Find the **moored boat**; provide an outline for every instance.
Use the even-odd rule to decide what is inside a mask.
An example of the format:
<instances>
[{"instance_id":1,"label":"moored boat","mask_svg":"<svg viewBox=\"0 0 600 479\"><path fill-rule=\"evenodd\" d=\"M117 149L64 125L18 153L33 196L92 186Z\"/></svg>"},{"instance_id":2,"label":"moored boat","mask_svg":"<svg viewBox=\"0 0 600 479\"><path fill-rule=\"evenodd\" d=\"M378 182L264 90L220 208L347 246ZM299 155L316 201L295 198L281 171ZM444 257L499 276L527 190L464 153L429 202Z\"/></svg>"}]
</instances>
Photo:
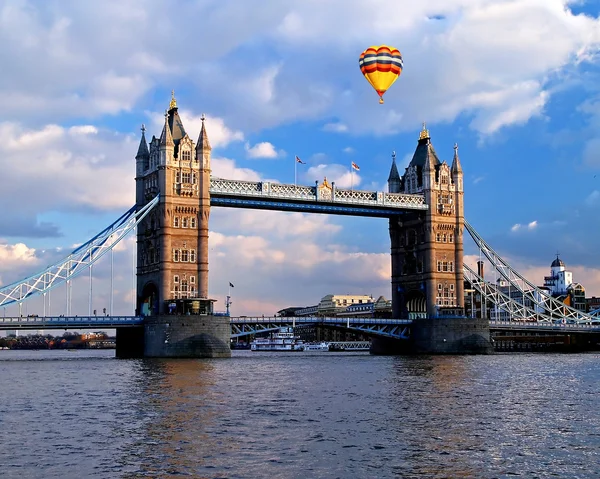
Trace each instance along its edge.
<instances>
[{"instance_id":1,"label":"moored boat","mask_svg":"<svg viewBox=\"0 0 600 479\"><path fill-rule=\"evenodd\" d=\"M304 351L304 342L294 334L292 327L282 327L278 331L273 333L267 338L257 338L251 342L251 351Z\"/></svg>"}]
</instances>

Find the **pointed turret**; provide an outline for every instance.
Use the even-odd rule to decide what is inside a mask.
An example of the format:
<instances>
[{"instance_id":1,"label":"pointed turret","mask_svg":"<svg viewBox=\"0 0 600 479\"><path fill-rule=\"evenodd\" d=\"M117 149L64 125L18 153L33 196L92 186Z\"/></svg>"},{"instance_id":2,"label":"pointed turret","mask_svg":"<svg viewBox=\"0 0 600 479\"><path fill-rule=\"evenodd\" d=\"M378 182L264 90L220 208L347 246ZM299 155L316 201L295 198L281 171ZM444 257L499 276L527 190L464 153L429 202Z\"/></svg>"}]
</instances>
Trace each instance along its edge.
<instances>
[{"instance_id":1,"label":"pointed turret","mask_svg":"<svg viewBox=\"0 0 600 479\"><path fill-rule=\"evenodd\" d=\"M458 154L458 146L455 142L454 149L454 155L452 164L451 169L452 174L461 173L462 173L462 170Z\"/></svg>"},{"instance_id":2,"label":"pointed turret","mask_svg":"<svg viewBox=\"0 0 600 479\"><path fill-rule=\"evenodd\" d=\"M168 116L168 123L171 133L175 148L174 149L174 156L176 159L179 155L178 154L180 141L187 135L181 119L178 113L178 109L177 102L174 95L174 90L172 90L172 97L169 105Z\"/></svg>"},{"instance_id":3,"label":"pointed turret","mask_svg":"<svg viewBox=\"0 0 600 479\"><path fill-rule=\"evenodd\" d=\"M165 112L165 122L161 134L159 142L160 146L174 147L173 139L169 125L169 116L168 112Z\"/></svg>"},{"instance_id":4,"label":"pointed turret","mask_svg":"<svg viewBox=\"0 0 600 479\"><path fill-rule=\"evenodd\" d=\"M390 172L388 179L388 191L391 193L395 193L400 192L401 180L397 167L396 162L396 153L395 150L392 154L392 164Z\"/></svg>"},{"instance_id":5,"label":"pointed turret","mask_svg":"<svg viewBox=\"0 0 600 479\"><path fill-rule=\"evenodd\" d=\"M208 138L205 127L205 115L203 114L201 118L202 122L201 130L199 136L198 141L196 147L196 151L199 152L203 150L207 151L211 151L212 149L210 144Z\"/></svg>"},{"instance_id":6,"label":"pointed turret","mask_svg":"<svg viewBox=\"0 0 600 479\"><path fill-rule=\"evenodd\" d=\"M141 128L142 134L138 150L136 157L136 160L144 160L148 159L149 161L149 156L150 156L148 147L147 142L145 138L145 133L146 129L144 124L142 124Z\"/></svg>"}]
</instances>

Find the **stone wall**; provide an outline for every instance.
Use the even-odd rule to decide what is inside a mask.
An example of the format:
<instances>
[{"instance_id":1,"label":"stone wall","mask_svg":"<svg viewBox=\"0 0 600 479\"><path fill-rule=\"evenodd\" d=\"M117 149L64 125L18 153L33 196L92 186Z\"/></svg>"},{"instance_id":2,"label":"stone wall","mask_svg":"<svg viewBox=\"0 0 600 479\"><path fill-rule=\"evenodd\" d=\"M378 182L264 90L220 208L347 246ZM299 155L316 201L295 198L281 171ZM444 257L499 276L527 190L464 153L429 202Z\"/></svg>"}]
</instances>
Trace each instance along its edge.
<instances>
[{"instance_id":1,"label":"stone wall","mask_svg":"<svg viewBox=\"0 0 600 479\"><path fill-rule=\"evenodd\" d=\"M193 358L218 358L231 357L230 344L231 327L229 317L221 316L186 315L158 315L160 316L147 318L144 325L145 337L144 356L148 357Z\"/></svg>"},{"instance_id":2,"label":"stone wall","mask_svg":"<svg viewBox=\"0 0 600 479\"><path fill-rule=\"evenodd\" d=\"M406 340L372 337L371 354L389 355L414 354L489 354L493 352L493 347L490 339L489 320L462 318L416 319L411 326L410 339Z\"/></svg>"}]
</instances>

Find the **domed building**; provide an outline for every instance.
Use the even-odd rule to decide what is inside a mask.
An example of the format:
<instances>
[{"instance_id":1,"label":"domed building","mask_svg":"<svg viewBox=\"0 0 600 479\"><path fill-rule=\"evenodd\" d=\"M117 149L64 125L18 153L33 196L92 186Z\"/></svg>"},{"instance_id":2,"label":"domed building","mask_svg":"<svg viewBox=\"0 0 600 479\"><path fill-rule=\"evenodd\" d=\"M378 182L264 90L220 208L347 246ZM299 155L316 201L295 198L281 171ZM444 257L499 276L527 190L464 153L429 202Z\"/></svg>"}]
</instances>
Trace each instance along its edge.
<instances>
[{"instance_id":1,"label":"domed building","mask_svg":"<svg viewBox=\"0 0 600 479\"><path fill-rule=\"evenodd\" d=\"M566 270L566 264L560 259L558 254L551 264L551 275L544 277L544 286L548 288L550 295L562 301L569 306L582 311L586 311L585 289L581 284L573 282L573 276L572 272Z\"/></svg>"}]
</instances>

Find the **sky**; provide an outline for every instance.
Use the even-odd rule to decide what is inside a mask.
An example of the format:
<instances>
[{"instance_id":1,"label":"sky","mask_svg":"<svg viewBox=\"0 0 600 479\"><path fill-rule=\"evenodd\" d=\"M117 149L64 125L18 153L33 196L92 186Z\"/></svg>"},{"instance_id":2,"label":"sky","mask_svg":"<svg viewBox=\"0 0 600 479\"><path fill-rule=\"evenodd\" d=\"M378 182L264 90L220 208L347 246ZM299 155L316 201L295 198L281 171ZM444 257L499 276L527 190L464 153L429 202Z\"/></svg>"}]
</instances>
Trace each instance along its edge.
<instances>
[{"instance_id":1,"label":"sky","mask_svg":"<svg viewBox=\"0 0 600 479\"><path fill-rule=\"evenodd\" d=\"M598 254L600 181L600 1L534 0L432 0L424 3L404 0L177 0L104 0L101 5L75 0L0 0L0 41L8 47L0 49L0 203L0 286L42 270L97 233L135 203L135 160L142 122L149 136L159 136L173 89L185 128L196 141L203 113L211 145L214 177L294 183L295 154L307 164L297 166L298 184L312 185L324 178L349 188L351 161L361 168L352 178L354 189L385 191L393 150L401 173L410 161L424 120L439 158L450 163L456 142L465 176L465 217L492 247L530 281L541 285L557 252L590 296L600 295L600 258ZM232 282L232 315L270 315L285 307L315 305L326 294L366 294L390 297L389 225L382 219L215 208L211 210L209 291L220 311ZM405 62L401 76L385 95L383 106L359 70L358 57L368 46L385 44L399 48ZM113 287L114 314L133 313L133 237L128 237L116 248ZM110 305L110 262L106 260L94 267L93 308L99 311ZM74 311L88 312L89 283L83 277L75 287ZM66 302L64 289L53 291L47 311L63 315ZM478 254L475 244L465 239L466 262L472 264ZM25 306L29 314L41 314L43 301L36 299Z\"/></svg>"}]
</instances>

